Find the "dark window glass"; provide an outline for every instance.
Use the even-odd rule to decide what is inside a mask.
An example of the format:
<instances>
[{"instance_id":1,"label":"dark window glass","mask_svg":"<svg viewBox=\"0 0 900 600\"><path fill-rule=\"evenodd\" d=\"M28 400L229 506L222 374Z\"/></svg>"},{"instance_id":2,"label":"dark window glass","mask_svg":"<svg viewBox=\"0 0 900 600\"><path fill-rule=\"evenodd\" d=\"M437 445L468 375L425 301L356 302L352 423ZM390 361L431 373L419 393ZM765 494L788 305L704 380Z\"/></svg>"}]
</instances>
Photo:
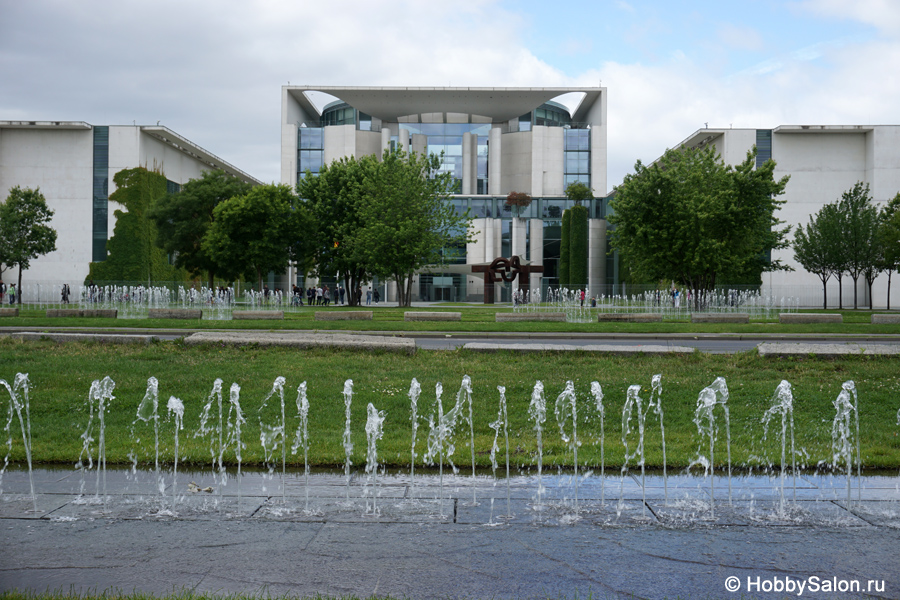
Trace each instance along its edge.
<instances>
[{"instance_id":1,"label":"dark window glass","mask_svg":"<svg viewBox=\"0 0 900 600\"><path fill-rule=\"evenodd\" d=\"M92 222L92 261L97 262L104 261L107 256L106 242L108 237L108 184L109 162L109 126L95 126L93 130L93 195L92 209L93 213Z\"/></svg>"}]
</instances>

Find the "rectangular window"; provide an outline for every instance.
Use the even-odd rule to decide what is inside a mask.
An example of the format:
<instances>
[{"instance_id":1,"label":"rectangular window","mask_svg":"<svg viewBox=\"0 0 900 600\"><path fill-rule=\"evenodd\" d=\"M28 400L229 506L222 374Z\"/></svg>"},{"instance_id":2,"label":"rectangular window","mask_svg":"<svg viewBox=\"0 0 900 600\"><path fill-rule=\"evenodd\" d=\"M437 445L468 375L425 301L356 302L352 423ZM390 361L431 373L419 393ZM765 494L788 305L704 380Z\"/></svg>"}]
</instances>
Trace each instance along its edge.
<instances>
[{"instance_id":1,"label":"rectangular window","mask_svg":"<svg viewBox=\"0 0 900 600\"><path fill-rule=\"evenodd\" d=\"M108 184L109 162L109 126L94 126L93 131L93 194L92 209L93 213L92 226L92 261L97 262L104 261L107 256L106 242L108 238Z\"/></svg>"},{"instance_id":2,"label":"rectangular window","mask_svg":"<svg viewBox=\"0 0 900 600\"><path fill-rule=\"evenodd\" d=\"M772 130L757 130L756 135L756 144L757 150L756 167L759 168L768 160L772 158Z\"/></svg>"}]
</instances>

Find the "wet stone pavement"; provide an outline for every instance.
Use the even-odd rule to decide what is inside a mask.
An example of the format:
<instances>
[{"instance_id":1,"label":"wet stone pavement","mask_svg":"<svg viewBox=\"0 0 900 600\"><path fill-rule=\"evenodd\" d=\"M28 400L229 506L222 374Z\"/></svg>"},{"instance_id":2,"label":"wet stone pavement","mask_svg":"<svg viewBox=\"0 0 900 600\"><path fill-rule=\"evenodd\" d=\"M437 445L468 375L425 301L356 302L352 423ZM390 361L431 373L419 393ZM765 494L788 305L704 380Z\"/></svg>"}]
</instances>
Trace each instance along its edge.
<instances>
[{"instance_id":1,"label":"wet stone pavement","mask_svg":"<svg viewBox=\"0 0 900 600\"><path fill-rule=\"evenodd\" d=\"M732 478L730 498L728 477L660 476L613 472L582 474L576 483L571 474L544 475L541 497L536 474L497 480L489 476L444 475L442 489L437 475L379 475L375 488L362 473L353 473L349 486L343 473L315 473L306 480L301 472L271 475L245 471L238 480L231 471L224 486L207 470L160 474L111 470L104 475L64 469L35 471L33 500L27 472L12 469L3 475L0 499L0 589L167 592L182 590L211 593L370 595L423 598L471 597L475 598L622 597L649 598L802 598L900 597L900 479L894 476L851 477L851 500L848 510L846 477L826 475L785 477L743 476Z\"/></svg>"}]
</instances>

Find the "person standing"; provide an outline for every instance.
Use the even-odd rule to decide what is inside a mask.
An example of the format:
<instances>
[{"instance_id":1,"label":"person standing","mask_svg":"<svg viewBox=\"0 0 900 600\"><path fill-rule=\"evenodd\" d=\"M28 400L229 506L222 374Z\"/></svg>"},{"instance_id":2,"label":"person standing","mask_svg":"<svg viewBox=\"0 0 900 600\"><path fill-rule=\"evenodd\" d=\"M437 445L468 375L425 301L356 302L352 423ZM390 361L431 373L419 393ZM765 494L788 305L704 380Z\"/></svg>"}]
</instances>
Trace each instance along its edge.
<instances>
[{"instance_id":1,"label":"person standing","mask_svg":"<svg viewBox=\"0 0 900 600\"><path fill-rule=\"evenodd\" d=\"M339 297L339 301L341 305L344 305L345 290L342 285L341 287L339 284L338 291Z\"/></svg>"},{"instance_id":2,"label":"person standing","mask_svg":"<svg viewBox=\"0 0 900 600\"><path fill-rule=\"evenodd\" d=\"M0 281L0 304L2 304L6 291L6 286L3 282L1 278Z\"/></svg>"},{"instance_id":3,"label":"person standing","mask_svg":"<svg viewBox=\"0 0 900 600\"><path fill-rule=\"evenodd\" d=\"M9 287L9 293L8 291L9 300L9 304L11 305L16 303L16 298L17 292L15 283L11 283Z\"/></svg>"},{"instance_id":4,"label":"person standing","mask_svg":"<svg viewBox=\"0 0 900 600\"><path fill-rule=\"evenodd\" d=\"M380 293L378 289L379 288L375 288L373 294L374 303L377 305L379 303L380 299Z\"/></svg>"},{"instance_id":5,"label":"person standing","mask_svg":"<svg viewBox=\"0 0 900 600\"><path fill-rule=\"evenodd\" d=\"M372 292L371 288L367 288L366 297L366 305L371 305L372 299Z\"/></svg>"}]
</instances>

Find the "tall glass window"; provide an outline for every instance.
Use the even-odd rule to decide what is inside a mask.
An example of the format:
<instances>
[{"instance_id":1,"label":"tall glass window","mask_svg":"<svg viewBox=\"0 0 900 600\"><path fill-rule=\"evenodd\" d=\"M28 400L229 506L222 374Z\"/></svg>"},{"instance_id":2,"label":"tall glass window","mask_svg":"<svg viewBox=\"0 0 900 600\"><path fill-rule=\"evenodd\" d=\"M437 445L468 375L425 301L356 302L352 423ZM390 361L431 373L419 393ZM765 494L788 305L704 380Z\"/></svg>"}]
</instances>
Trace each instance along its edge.
<instances>
[{"instance_id":1,"label":"tall glass window","mask_svg":"<svg viewBox=\"0 0 900 600\"><path fill-rule=\"evenodd\" d=\"M322 127L300 127L298 130L298 181L306 176L307 169L313 175L318 175L324 163L324 135Z\"/></svg>"},{"instance_id":2,"label":"tall glass window","mask_svg":"<svg viewBox=\"0 0 900 600\"><path fill-rule=\"evenodd\" d=\"M590 129L566 129L564 133L564 186L567 187L573 183L580 182L590 187Z\"/></svg>"},{"instance_id":3,"label":"tall glass window","mask_svg":"<svg viewBox=\"0 0 900 600\"><path fill-rule=\"evenodd\" d=\"M93 131L93 180L92 209L93 213L92 222L92 261L97 262L104 261L107 256L106 242L108 237L108 184L109 162L109 126L94 126Z\"/></svg>"},{"instance_id":4,"label":"tall glass window","mask_svg":"<svg viewBox=\"0 0 900 600\"><path fill-rule=\"evenodd\" d=\"M464 133L471 133L477 136L477 181L476 194L486 194L488 189L488 136L491 124L457 123L401 123L399 128L408 130L411 136L415 134L427 135L427 153L439 155L443 152L443 156L439 172L449 172L456 185L456 193L461 192L463 154L462 153L462 141Z\"/></svg>"},{"instance_id":5,"label":"tall glass window","mask_svg":"<svg viewBox=\"0 0 900 600\"><path fill-rule=\"evenodd\" d=\"M756 141L757 153L756 164L757 168L761 167L766 161L772 158L772 130L756 130Z\"/></svg>"}]
</instances>

